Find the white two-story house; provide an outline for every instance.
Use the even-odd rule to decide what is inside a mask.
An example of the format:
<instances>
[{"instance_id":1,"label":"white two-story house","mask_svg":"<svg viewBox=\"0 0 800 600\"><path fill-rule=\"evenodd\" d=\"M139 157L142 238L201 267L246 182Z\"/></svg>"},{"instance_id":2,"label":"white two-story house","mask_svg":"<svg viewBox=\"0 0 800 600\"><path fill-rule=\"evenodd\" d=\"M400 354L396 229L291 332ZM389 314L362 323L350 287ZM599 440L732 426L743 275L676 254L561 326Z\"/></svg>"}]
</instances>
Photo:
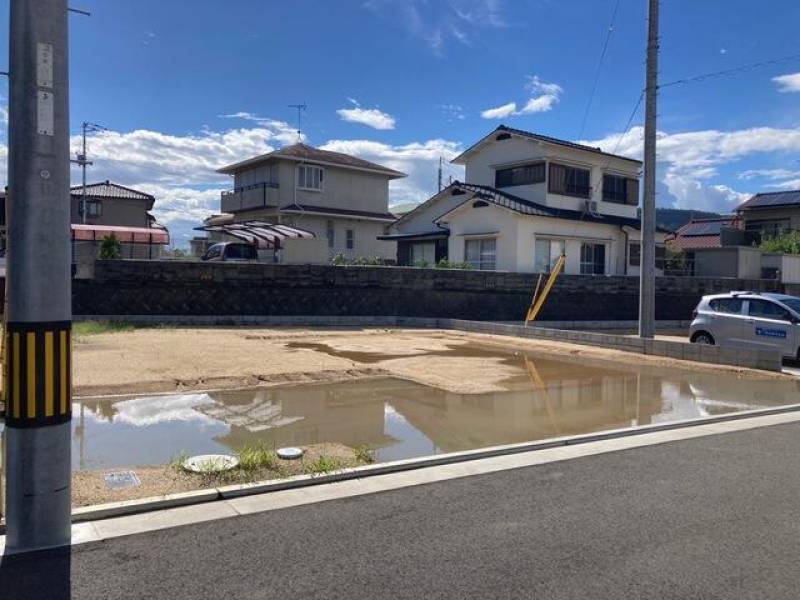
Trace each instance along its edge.
<instances>
[{"instance_id":1,"label":"white two-story house","mask_svg":"<svg viewBox=\"0 0 800 600\"><path fill-rule=\"evenodd\" d=\"M206 220L206 225L217 226L234 225L246 227L247 222L257 221L288 225L312 232L318 240L324 240L308 262L326 263L338 253L350 258L377 257L393 260L396 254L395 242L377 239L396 218L388 211L388 185L390 180L405 177L404 173L342 153L327 151L299 143L218 169L219 173L232 175L234 189L221 193L221 214Z\"/></svg>"},{"instance_id":2,"label":"white two-story house","mask_svg":"<svg viewBox=\"0 0 800 600\"><path fill-rule=\"evenodd\" d=\"M641 161L606 153L599 149L507 127L502 125L451 161L465 167L465 183L455 182L395 222L389 235L381 238L398 242L398 264L409 265L432 264L442 259L468 263L472 268L521 272L549 272L563 252L566 257L564 272L570 274L638 274L640 253L639 182ZM657 231L657 262L663 264L665 231Z\"/></svg>"}]
</instances>

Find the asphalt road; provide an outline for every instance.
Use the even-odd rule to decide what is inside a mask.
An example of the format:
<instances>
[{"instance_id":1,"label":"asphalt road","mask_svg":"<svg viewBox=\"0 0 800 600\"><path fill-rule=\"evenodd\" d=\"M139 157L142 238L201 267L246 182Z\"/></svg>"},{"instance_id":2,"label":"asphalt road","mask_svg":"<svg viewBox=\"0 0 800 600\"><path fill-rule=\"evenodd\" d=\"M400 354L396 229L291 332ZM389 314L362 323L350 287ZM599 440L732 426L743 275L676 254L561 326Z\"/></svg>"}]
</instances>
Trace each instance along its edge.
<instances>
[{"instance_id":1,"label":"asphalt road","mask_svg":"<svg viewBox=\"0 0 800 600\"><path fill-rule=\"evenodd\" d=\"M701 438L409 488L143 534L75 547L71 552L47 552L4 559L0 572L0 599L70 598L83 600L125 598L169 599L420 598L579 598L620 600L633 598L776 599L800 597L800 468L800 425L790 424Z\"/></svg>"}]
</instances>

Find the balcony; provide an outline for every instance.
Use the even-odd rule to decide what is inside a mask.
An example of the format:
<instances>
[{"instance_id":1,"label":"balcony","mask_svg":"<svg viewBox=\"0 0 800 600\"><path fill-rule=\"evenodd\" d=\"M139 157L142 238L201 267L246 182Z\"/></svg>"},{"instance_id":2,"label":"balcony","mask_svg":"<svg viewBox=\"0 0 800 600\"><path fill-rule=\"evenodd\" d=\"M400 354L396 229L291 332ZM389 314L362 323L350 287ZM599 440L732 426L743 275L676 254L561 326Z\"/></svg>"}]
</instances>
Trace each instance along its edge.
<instances>
[{"instance_id":1,"label":"balcony","mask_svg":"<svg viewBox=\"0 0 800 600\"><path fill-rule=\"evenodd\" d=\"M273 183L266 182L245 186L221 193L221 212L230 213L267 207L278 207L279 199L278 183Z\"/></svg>"}]
</instances>

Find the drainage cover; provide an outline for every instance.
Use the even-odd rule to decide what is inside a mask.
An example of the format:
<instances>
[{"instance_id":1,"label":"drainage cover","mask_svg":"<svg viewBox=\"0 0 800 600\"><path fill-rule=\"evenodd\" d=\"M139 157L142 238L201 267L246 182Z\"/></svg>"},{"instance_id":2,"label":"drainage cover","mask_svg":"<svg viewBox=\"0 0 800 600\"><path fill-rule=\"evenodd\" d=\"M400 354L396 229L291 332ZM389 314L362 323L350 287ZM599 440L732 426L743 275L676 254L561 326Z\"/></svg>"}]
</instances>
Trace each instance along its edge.
<instances>
[{"instance_id":1,"label":"drainage cover","mask_svg":"<svg viewBox=\"0 0 800 600\"><path fill-rule=\"evenodd\" d=\"M210 473L230 470L238 466L239 460L235 456L222 454L210 454L208 455L199 455L191 457L184 461L182 466L186 470L197 473Z\"/></svg>"},{"instance_id":2,"label":"drainage cover","mask_svg":"<svg viewBox=\"0 0 800 600\"><path fill-rule=\"evenodd\" d=\"M304 452L302 448L296 447L286 447L284 448L279 448L276 452L277 456L282 459L289 460L293 460L302 457Z\"/></svg>"},{"instance_id":3,"label":"drainage cover","mask_svg":"<svg viewBox=\"0 0 800 600\"><path fill-rule=\"evenodd\" d=\"M139 486L141 483L138 477L134 471L122 471L120 472L110 472L104 474L104 480L107 488L113 490L120 490Z\"/></svg>"}]
</instances>

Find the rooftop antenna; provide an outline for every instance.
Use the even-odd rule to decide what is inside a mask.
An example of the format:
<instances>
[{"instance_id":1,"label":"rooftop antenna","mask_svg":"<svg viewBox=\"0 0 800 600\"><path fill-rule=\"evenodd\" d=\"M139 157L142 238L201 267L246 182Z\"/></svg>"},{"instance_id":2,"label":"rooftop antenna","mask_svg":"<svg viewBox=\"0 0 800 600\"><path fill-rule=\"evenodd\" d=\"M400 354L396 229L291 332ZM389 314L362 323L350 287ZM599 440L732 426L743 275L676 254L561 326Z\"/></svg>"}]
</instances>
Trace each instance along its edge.
<instances>
[{"instance_id":1,"label":"rooftop antenna","mask_svg":"<svg viewBox=\"0 0 800 600\"><path fill-rule=\"evenodd\" d=\"M76 154L76 159L70 160L70 162L79 165L82 170L82 194L80 210L82 217L82 223L85 224L87 219L86 202L86 167L94 163L87 159L87 132L109 131L106 127L95 123L83 121L82 126L82 150Z\"/></svg>"},{"instance_id":2,"label":"rooftop antenna","mask_svg":"<svg viewBox=\"0 0 800 600\"><path fill-rule=\"evenodd\" d=\"M297 131L298 143L302 141L302 116L303 112L307 110L307 105L304 101L302 104L297 104L287 105L291 108L295 108L298 114L297 117Z\"/></svg>"},{"instance_id":3,"label":"rooftop antenna","mask_svg":"<svg viewBox=\"0 0 800 600\"><path fill-rule=\"evenodd\" d=\"M438 191L441 192L442 188L442 158L440 155L439 159L438 174Z\"/></svg>"}]
</instances>

